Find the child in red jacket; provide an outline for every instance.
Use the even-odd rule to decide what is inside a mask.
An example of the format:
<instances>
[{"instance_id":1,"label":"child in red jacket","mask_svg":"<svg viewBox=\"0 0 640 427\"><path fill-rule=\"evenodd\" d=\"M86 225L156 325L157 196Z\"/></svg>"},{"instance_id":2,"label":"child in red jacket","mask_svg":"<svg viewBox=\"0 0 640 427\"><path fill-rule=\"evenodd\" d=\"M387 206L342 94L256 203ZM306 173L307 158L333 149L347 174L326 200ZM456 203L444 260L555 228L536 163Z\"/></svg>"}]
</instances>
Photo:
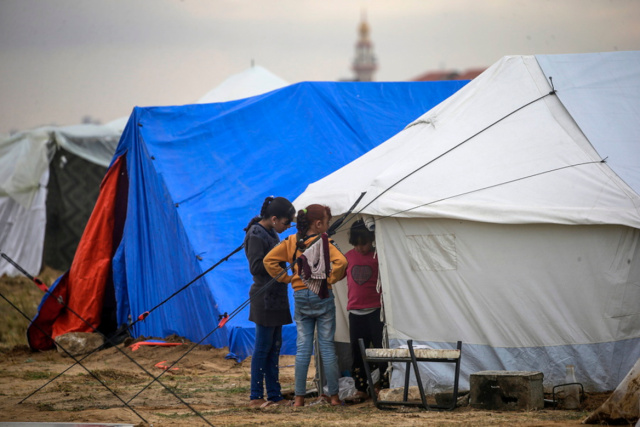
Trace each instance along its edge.
<instances>
[{"instance_id":1,"label":"child in red jacket","mask_svg":"<svg viewBox=\"0 0 640 427\"><path fill-rule=\"evenodd\" d=\"M361 219L353 223L350 229L349 243L355 248L345 253L348 263L347 271L348 297L347 309L349 313L350 335L350 341L352 353L352 373L357 391L352 398L362 400L368 398L367 387L367 380L358 339L363 338L366 347L382 348L383 330L383 323L381 319L381 297L377 287L378 277L378 260L374 245L375 234L367 228ZM378 365L382 377L387 368L387 363Z\"/></svg>"}]
</instances>

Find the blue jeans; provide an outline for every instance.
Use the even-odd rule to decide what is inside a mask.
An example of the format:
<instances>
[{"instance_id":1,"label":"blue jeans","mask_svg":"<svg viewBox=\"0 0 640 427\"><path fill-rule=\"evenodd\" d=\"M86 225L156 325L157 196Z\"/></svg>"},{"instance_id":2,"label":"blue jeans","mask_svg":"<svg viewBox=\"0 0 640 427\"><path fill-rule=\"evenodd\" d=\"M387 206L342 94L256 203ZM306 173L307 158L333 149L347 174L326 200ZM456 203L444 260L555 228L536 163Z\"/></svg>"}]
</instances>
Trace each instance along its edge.
<instances>
[{"instance_id":1,"label":"blue jeans","mask_svg":"<svg viewBox=\"0 0 640 427\"><path fill-rule=\"evenodd\" d=\"M330 289L328 298L320 299L318 295L307 289L294 292L295 307L294 314L297 331L297 350L295 362L295 396L302 396L306 395L306 379L313 349L314 330L317 325L319 349L330 395L339 394L339 372L337 356L335 352L334 339L336 324L336 312L333 293Z\"/></svg>"},{"instance_id":2,"label":"blue jeans","mask_svg":"<svg viewBox=\"0 0 640 427\"><path fill-rule=\"evenodd\" d=\"M251 400L264 398L264 383L266 382L268 400L275 402L282 400L278 363L282 341L282 326L268 327L256 324L255 331L255 345L251 363L251 391L250 398Z\"/></svg>"}]
</instances>

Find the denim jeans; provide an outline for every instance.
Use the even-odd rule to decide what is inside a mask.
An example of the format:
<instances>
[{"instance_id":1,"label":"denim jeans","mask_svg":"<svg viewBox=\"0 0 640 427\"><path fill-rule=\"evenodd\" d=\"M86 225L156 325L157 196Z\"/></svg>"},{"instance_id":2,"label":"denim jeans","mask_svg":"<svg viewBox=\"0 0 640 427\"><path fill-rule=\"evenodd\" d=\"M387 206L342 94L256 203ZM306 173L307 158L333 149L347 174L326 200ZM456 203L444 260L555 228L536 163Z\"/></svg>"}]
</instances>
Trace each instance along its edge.
<instances>
[{"instance_id":1,"label":"denim jeans","mask_svg":"<svg viewBox=\"0 0 640 427\"><path fill-rule=\"evenodd\" d=\"M282 400L278 363L282 341L282 326L268 327L256 324L255 333L255 345L251 363L251 391L250 398L251 400L264 398L264 383L266 383L267 394L268 400L275 402Z\"/></svg>"},{"instance_id":2,"label":"denim jeans","mask_svg":"<svg viewBox=\"0 0 640 427\"><path fill-rule=\"evenodd\" d=\"M313 349L314 330L317 325L318 335L318 343L330 396L339 393L339 372L337 356L335 352L334 339L336 324L336 312L333 292L329 290L329 298L321 299L312 291L305 289L294 292L295 307L294 314L297 331L297 351L295 361L295 396L302 396L306 395L306 379Z\"/></svg>"}]
</instances>

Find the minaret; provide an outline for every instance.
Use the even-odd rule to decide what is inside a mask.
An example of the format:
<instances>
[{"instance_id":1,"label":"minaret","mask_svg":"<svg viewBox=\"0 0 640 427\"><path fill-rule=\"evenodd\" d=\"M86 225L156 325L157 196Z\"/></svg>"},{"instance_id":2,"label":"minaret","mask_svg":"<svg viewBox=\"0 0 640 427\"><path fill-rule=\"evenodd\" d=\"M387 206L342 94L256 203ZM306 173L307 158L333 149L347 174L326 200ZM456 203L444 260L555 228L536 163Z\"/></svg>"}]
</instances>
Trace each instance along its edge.
<instances>
[{"instance_id":1,"label":"minaret","mask_svg":"<svg viewBox=\"0 0 640 427\"><path fill-rule=\"evenodd\" d=\"M369 27L366 21L366 18L363 12L362 20L359 27L359 39L356 45L356 54L352 68L356 75L355 80L358 81L365 82L372 81L373 73L377 70L377 65L375 56L373 53L373 45L369 38Z\"/></svg>"}]
</instances>

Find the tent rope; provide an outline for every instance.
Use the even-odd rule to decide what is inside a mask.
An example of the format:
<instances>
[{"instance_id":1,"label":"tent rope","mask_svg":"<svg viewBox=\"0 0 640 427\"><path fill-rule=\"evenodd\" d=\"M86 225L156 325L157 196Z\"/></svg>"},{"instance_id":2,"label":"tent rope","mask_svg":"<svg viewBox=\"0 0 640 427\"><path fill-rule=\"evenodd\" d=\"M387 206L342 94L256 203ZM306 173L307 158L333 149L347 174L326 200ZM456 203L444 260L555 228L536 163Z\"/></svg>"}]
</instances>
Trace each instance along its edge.
<instances>
[{"instance_id":1,"label":"tent rope","mask_svg":"<svg viewBox=\"0 0 640 427\"><path fill-rule=\"evenodd\" d=\"M78 364L108 344L112 345L120 350L114 342L114 337L120 336L124 332L131 328L137 322L145 319L150 313L185 289L206 274L243 248L244 244L237 248L204 272L199 275L163 301L151 309L140 315L136 321L122 326L110 337L103 336L106 341L104 345L97 347L79 359L74 359L76 362L58 374L42 386L23 399L20 403L21 403L51 383ZM164 384L158 381L163 386L198 415L202 417L196 410L192 408ZM154 379L145 389L159 378L164 372L156 377L152 374L148 372L141 367L145 372ZM217 327L203 338L203 341L205 339L226 323L226 319L225 322ZM77 315L82 320L98 332L94 327L81 317L69 309L73 313ZM59 303L64 304L60 297L56 299ZM47 293L50 297L54 297L47 289ZM43 331L43 333L49 337L53 342L53 338L48 335ZM3 254L3 258L10 260L7 256ZM125 354L132 361L137 364L131 357ZM33 324L40 330L42 330L37 324ZM174 366L174 362L167 370ZM26 273L23 269L20 269L21 272ZM17 265L11 259L12 264ZM31 277L27 272L27 277L31 278ZM134 396L134 398L141 393L140 392ZM246 301L242 307L246 306ZM204 417L205 422L209 423ZM133 398L129 400L129 402L134 399Z\"/></svg>"},{"instance_id":2,"label":"tent rope","mask_svg":"<svg viewBox=\"0 0 640 427\"><path fill-rule=\"evenodd\" d=\"M493 122L466 139L432 159L406 175L385 189L370 201L355 214L354 216L358 215L365 209L387 192L403 181L429 165L463 145L482 133L519 111L547 97L556 93L555 89L519 107ZM427 121L422 120L418 123L430 123L427 119Z\"/></svg>"},{"instance_id":3,"label":"tent rope","mask_svg":"<svg viewBox=\"0 0 640 427\"><path fill-rule=\"evenodd\" d=\"M139 315L135 321L127 325L127 329L131 328L137 323L145 319L148 315L161 306L183 291L195 282L204 276L222 263L228 260L232 256L244 248L244 243L243 243L223 258L206 270L197 276L189 282L173 293L165 299L149 310Z\"/></svg>"},{"instance_id":4,"label":"tent rope","mask_svg":"<svg viewBox=\"0 0 640 427\"><path fill-rule=\"evenodd\" d=\"M209 332L201 339L185 352L176 360L173 362L161 373L145 386L127 402L130 402L160 378L164 373L168 371L176 364L189 354L193 350L203 343L207 338L220 329L230 320L238 314L249 304L251 297L241 304L229 314L225 313L216 327ZM254 298L260 296L288 270L291 266L286 266L279 275L273 278L269 281L259 290L254 294Z\"/></svg>"},{"instance_id":5,"label":"tent rope","mask_svg":"<svg viewBox=\"0 0 640 427\"><path fill-rule=\"evenodd\" d=\"M377 217L375 221L380 221L389 218L426 206L443 201L458 197L493 188L523 180L551 173L570 168L588 165L606 163L606 157L605 159L568 165L543 171L495 184L472 190L445 197L422 204L414 206L404 210L399 211L386 215Z\"/></svg>"},{"instance_id":6,"label":"tent rope","mask_svg":"<svg viewBox=\"0 0 640 427\"><path fill-rule=\"evenodd\" d=\"M119 336L130 329L135 324L140 321L145 319L150 313L185 289L203 276L228 259L243 248L244 244L237 248L215 264L175 292L173 294L151 309L138 316L138 318L132 323L123 325L115 331L111 337L104 336L106 341L105 344L94 349L88 353L83 357L79 359L80 362L87 358L104 347L104 345L111 345L117 347L114 338ZM76 364L74 363L54 377L42 386L26 397L23 401L36 393L74 367ZM26 273L28 278L32 278L24 270L20 269L23 274ZM151 377L155 378L153 375L147 372ZM52 298L54 296L47 291ZM62 303L62 301L58 298L58 302ZM3 253L3 257L7 259L7 258ZM178 396L176 395L177 398L181 400ZM163 383L162 385L167 388Z\"/></svg>"},{"instance_id":7,"label":"tent rope","mask_svg":"<svg viewBox=\"0 0 640 427\"><path fill-rule=\"evenodd\" d=\"M84 357L79 360L75 357L71 356L69 352L58 343L55 344L72 357L75 363L71 366L34 391L18 403L22 403L59 377L71 368L77 364L81 366L91 374L94 378L99 379L80 362L95 352L105 347L106 344L113 344L113 338L108 338L93 325L76 311L71 308L61 297L55 298L48 288L45 292L49 297L53 297L58 303L97 333L105 340L105 344L103 344L94 349ZM186 402L171 389L159 380L158 383L162 386L188 408L201 418L208 424L211 425L199 412ZM153 378L157 378L147 370L121 348L116 345L112 345L116 349L145 373ZM42 283L41 281L28 274L25 270L3 252L0 251L0 255L8 261L29 278L36 283ZM22 315L30 320L28 316L22 312L6 298L0 294L0 296L4 299ZM34 323L37 328L50 339L54 341L53 337L42 329L38 324ZM129 404L122 399L110 389L109 390L121 401L129 408Z\"/></svg>"},{"instance_id":8,"label":"tent rope","mask_svg":"<svg viewBox=\"0 0 640 427\"><path fill-rule=\"evenodd\" d=\"M64 351L66 355L70 357L74 360L76 364L80 365L83 369L111 393L144 422L148 424L148 421L143 417L104 382L93 372L84 365L72 354L63 346L59 344L57 344L60 349ZM0 297L3 299L21 315L29 321L31 320L28 316L0 292ZM43 333L53 340L53 338L38 325L34 325ZM18 403L22 403L24 401Z\"/></svg>"},{"instance_id":9,"label":"tent rope","mask_svg":"<svg viewBox=\"0 0 640 427\"><path fill-rule=\"evenodd\" d=\"M126 356L154 379L142 389L127 402L127 404L133 400L156 381L172 393L183 403L209 424L210 424L203 416L176 395L169 388L159 381L159 378L207 338L218 330L239 313L250 303L251 297L241 304L229 314L225 313L221 317L219 324L169 366L160 374L156 377L152 374L148 372L130 357L123 352ZM143 320L152 312L160 306L165 303L226 260L238 252L244 247L244 243L234 250L215 264L192 280L151 309L143 313L133 322L119 329L113 336L117 336L130 328L139 321ZM81 363L85 359L105 346L104 345L96 348L79 360L74 358L76 362L26 397L23 401L36 393L47 385L54 381L76 365ZM334 235L343 224L344 219L350 214L366 193L363 192L345 215L344 215L330 227L327 234ZM285 266L281 273L265 284L254 296L254 298L259 296L269 288L274 283L292 266ZM65 305L68 309L97 332L100 332L78 314ZM108 344L113 344L113 337L109 338L103 336ZM316 237L310 244L311 245L318 241L320 237ZM12 264L17 265L6 256L2 254L3 257L9 260ZM21 271L31 278L24 270L20 268ZM113 345L119 350L122 351L117 345ZM59 298L58 303L64 304ZM47 293L52 296L48 290Z\"/></svg>"},{"instance_id":10,"label":"tent rope","mask_svg":"<svg viewBox=\"0 0 640 427\"><path fill-rule=\"evenodd\" d=\"M252 297L250 297L228 314L222 315L219 324L213 330L208 333L168 367L157 378L161 376L183 358L190 352L199 345L207 338L223 326L230 320L242 311L250 302ZM293 273L293 267L297 261L294 259L291 265L286 265L278 275L272 278L253 295L253 298L258 297L268 290L270 286L286 273L290 269ZM363 192L346 213L330 227L326 234L331 235L335 234L339 228L343 226L344 220L353 210L364 196L367 192ZM129 403L152 384L157 379L154 379L128 401ZM311 241L307 248L319 241L321 238L321 234Z\"/></svg>"}]
</instances>

